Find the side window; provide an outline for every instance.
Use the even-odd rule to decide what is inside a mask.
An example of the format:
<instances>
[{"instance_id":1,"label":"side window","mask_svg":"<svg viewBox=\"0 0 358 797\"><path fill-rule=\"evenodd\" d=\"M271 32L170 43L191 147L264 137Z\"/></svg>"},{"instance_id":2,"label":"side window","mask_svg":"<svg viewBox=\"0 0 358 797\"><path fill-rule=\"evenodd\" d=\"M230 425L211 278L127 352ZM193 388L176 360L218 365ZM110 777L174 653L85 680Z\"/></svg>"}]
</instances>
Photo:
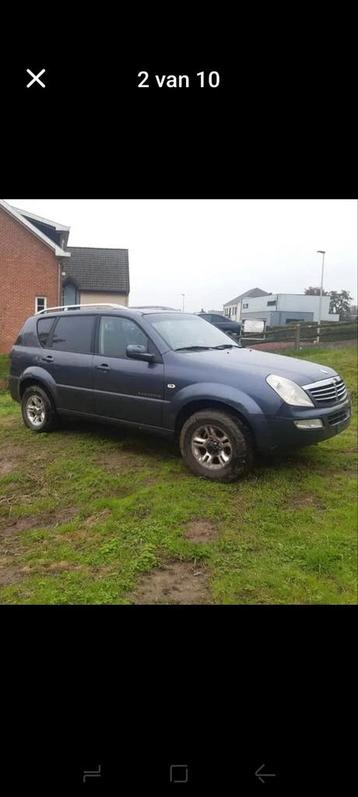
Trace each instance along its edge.
<instances>
[{"instance_id":1,"label":"side window","mask_svg":"<svg viewBox=\"0 0 358 797\"><path fill-rule=\"evenodd\" d=\"M149 340L146 335L135 322L130 319L116 316L105 316L101 318L99 333L99 354L105 356L122 358L126 357L126 349L128 345L133 344L140 345L145 347L145 351L149 350Z\"/></svg>"},{"instance_id":2,"label":"side window","mask_svg":"<svg viewBox=\"0 0 358 797\"><path fill-rule=\"evenodd\" d=\"M39 341L42 347L46 347L50 332L52 328L54 322L54 318L47 318L45 317L40 319L37 323L37 332Z\"/></svg>"},{"instance_id":3,"label":"side window","mask_svg":"<svg viewBox=\"0 0 358 797\"><path fill-rule=\"evenodd\" d=\"M66 316L60 317L54 331L52 342L52 348L55 350L88 354L91 353L92 334L94 325L94 316L71 316L66 313Z\"/></svg>"}]
</instances>

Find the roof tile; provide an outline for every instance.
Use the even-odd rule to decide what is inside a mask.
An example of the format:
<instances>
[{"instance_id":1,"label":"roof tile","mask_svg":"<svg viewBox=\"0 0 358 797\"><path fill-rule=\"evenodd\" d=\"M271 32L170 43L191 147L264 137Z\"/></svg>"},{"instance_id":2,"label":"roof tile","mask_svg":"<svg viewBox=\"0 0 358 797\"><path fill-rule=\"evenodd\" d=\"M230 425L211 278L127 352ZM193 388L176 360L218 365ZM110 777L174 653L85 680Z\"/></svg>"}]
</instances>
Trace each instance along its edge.
<instances>
[{"instance_id":1,"label":"roof tile","mask_svg":"<svg viewBox=\"0 0 358 797\"><path fill-rule=\"evenodd\" d=\"M67 247L72 256L65 263L66 278L72 278L80 290L116 291L129 294L129 269L128 250L115 248Z\"/></svg>"}]
</instances>

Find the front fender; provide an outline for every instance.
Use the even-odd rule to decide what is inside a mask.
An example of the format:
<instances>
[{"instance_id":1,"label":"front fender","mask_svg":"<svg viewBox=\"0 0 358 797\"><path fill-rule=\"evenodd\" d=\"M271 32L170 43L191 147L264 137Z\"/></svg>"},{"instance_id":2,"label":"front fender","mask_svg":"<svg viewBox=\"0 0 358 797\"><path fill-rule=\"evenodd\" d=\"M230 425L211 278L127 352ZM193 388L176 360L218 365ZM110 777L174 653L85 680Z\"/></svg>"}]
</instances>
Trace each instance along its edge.
<instances>
[{"instance_id":1,"label":"front fender","mask_svg":"<svg viewBox=\"0 0 358 797\"><path fill-rule=\"evenodd\" d=\"M196 383L180 389L168 404L166 410L166 421L164 425L168 428L175 429L177 418L182 409L189 406L191 402L206 401L220 402L225 405L240 413L247 422L253 433L258 451L265 451L271 449L271 435L267 421L262 409L250 396L239 389L218 383Z\"/></svg>"},{"instance_id":2,"label":"front fender","mask_svg":"<svg viewBox=\"0 0 358 797\"><path fill-rule=\"evenodd\" d=\"M253 415L263 415L262 410L256 402L249 396L245 393L235 388L219 383L196 383L187 386L178 391L170 403L170 407L169 412L171 417L176 417L183 407L192 401L205 400L221 401L237 410L248 419Z\"/></svg>"}]
</instances>

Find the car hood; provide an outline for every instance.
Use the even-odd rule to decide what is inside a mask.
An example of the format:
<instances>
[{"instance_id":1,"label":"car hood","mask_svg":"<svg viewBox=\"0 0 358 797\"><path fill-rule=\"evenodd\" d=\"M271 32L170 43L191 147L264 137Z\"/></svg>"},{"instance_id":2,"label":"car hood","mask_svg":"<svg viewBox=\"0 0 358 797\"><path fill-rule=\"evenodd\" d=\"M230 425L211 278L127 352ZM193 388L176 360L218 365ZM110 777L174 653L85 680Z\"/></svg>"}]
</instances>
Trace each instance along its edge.
<instances>
[{"instance_id":1,"label":"car hood","mask_svg":"<svg viewBox=\"0 0 358 797\"><path fill-rule=\"evenodd\" d=\"M175 355L185 358L184 362L195 366L199 370L208 368L213 369L213 374L219 370L224 369L228 378L231 371L233 377L239 372L265 377L273 373L290 379L301 385L308 384L312 382L326 379L337 374L335 370L326 366L300 359L247 348L234 347L234 349L179 352Z\"/></svg>"}]
</instances>

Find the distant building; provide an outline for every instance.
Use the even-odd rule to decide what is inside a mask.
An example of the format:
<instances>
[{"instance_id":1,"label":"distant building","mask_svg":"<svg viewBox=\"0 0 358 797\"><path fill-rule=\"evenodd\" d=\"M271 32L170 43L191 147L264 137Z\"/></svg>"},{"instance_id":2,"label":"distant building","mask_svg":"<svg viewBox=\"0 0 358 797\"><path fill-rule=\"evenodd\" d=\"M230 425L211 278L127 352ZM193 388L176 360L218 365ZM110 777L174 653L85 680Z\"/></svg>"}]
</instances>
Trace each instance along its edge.
<instances>
[{"instance_id":1,"label":"distant building","mask_svg":"<svg viewBox=\"0 0 358 797\"><path fill-rule=\"evenodd\" d=\"M301 321L318 321L319 305L320 297L318 296L299 294L272 294L272 293L254 297L247 295L241 298L238 309L239 315L236 317L242 319L250 318L261 319L265 320L268 326L279 326ZM330 300L330 296L322 296L321 321L339 322L339 314L333 314L329 312Z\"/></svg>"},{"instance_id":2,"label":"distant building","mask_svg":"<svg viewBox=\"0 0 358 797\"><path fill-rule=\"evenodd\" d=\"M236 297L228 302L224 304L224 314L229 317L233 320L239 320L241 317L241 304L243 300L249 297L255 298L256 297L267 296L271 294L259 288L255 288L247 291Z\"/></svg>"},{"instance_id":3,"label":"distant building","mask_svg":"<svg viewBox=\"0 0 358 797\"><path fill-rule=\"evenodd\" d=\"M129 266L127 249L111 248L76 247L68 246L70 227L13 207L0 199L0 275L1 281L0 304L0 352L5 353L9 351L27 317L50 306L107 302L127 305L129 293Z\"/></svg>"}]
</instances>

